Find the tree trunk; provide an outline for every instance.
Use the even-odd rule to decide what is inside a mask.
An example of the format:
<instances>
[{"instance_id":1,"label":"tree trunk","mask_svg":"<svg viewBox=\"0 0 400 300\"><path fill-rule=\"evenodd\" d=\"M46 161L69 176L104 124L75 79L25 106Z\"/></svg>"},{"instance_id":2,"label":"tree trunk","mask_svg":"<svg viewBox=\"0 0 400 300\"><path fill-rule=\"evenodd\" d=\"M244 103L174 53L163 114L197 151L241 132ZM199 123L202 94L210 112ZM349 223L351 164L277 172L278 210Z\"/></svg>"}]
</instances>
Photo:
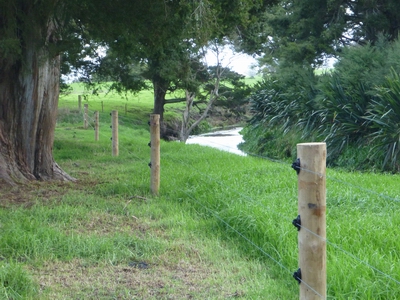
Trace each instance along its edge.
<instances>
[{"instance_id":1,"label":"tree trunk","mask_svg":"<svg viewBox=\"0 0 400 300\"><path fill-rule=\"evenodd\" d=\"M180 136L180 142L186 142L190 134L200 123L203 120L207 117L210 110L215 101L219 98L219 89L222 72L217 67L217 72L214 86L213 90L210 91L209 100L204 111L202 113L199 118L190 125L189 122L191 109L193 105L195 94L190 92L186 90L186 107L183 115L183 119Z\"/></svg>"},{"instance_id":2,"label":"tree trunk","mask_svg":"<svg viewBox=\"0 0 400 300\"><path fill-rule=\"evenodd\" d=\"M166 126L165 126L163 117L165 101L166 92L167 92L169 86L169 82L165 80L158 76L153 77L154 100L154 105L153 114L159 114L160 116L160 134L161 138L165 138L166 132Z\"/></svg>"},{"instance_id":3,"label":"tree trunk","mask_svg":"<svg viewBox=\"0 0 400 300\"><path fill-rule=\"evenodd\" d=\"M189 137L190 133L188 129L189 129L190 125L190 113L193 106L194 99L195 95L196 94L185 89L186 100L186 104L184 112L183 112L181 129L180 136L180 141L182 142L186 142Z\"/></svg>"},{"instance_id":4,"label":"tree trunk","mask_svg":"<svg viewBox=\"0 0 400 300\"><path fill-rule=\"evenodd\" d=\"M49 46L54 40L55 25L50 18L48 22L43 21L31 24L38 27L31 30L37 35L22 35L21 40L21 53L17 59L0 62L0 181L12 184L21 183L31 180L75 180L59 168L54 160L52 152L58 105L60 66L60 57L56 54L50 55ZM43 44L38 46L39 42L43 40ZM43 25L40 29L39 23Z\"/></svg>"}]
</instances>

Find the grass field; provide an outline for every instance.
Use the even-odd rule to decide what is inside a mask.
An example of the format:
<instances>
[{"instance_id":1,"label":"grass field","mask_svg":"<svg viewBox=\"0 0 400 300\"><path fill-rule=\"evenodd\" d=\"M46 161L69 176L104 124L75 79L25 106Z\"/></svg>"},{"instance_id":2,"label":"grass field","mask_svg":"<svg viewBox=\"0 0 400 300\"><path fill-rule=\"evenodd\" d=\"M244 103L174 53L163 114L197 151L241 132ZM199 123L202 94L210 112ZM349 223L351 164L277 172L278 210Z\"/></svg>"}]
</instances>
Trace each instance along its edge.
<instances>
[{"instance_id":1,"label":"grass field","mask_svg":"<svg viewBox=\"0 0 400 300\"><path fill-rule=\"evenodd\" d=\"M161 185L159 198L150 194L150 149L147 145L150 138L147 123L152 104L151 95L139 95L127 100L115 95L87 98L90 113L100 109L104 100L104 112L100 114L100 141L95 142L93 128L83 129L82 115L77 110L77 93L60 98L60 110L54 148L55 159L66 171L78 180L74 183L35 183L28 186L0 190L1 203L0 216L0 299L297 299L299 288L291 273L298 269L297 231L290 222L297 216L297 177L290 165L249 156L244 157L197 145L186 145L176 142L161 142ZM327 257L328 299L400 299L400 240L397 235L400 224L399 175L351 173L329 169L327 173ZM109 113L112 109L120 110L120 157L111 157L111 121ZM124 108L127 102L129 107L125 116Z\"/></svg>"}]
</instances>

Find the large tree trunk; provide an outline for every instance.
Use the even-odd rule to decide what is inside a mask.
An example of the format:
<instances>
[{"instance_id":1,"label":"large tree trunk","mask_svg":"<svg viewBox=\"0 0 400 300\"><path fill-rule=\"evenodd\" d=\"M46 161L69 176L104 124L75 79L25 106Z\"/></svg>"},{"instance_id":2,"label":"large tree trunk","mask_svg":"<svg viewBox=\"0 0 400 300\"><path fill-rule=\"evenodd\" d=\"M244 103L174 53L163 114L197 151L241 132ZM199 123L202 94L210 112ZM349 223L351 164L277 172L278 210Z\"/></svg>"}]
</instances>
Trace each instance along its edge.
<instances>
[{"instance_id":1,"label":"large tree trunk","mask_svg":"<svg viewBox=\"0 0 400 300\"><path fill-rule=\"evenodd\" d=\"M57 113L57 109L59 92L60 58L58 54L50 54L50 46L54 41L55 26L50 17L48 20L30 24L38 27L31 30L37 34L33 35L22 34L20 39L21 47L21 52L17 59L4 60L0 61L0 181L6 182L10 184L21 183L31 180L74 180L70 176L63 172L54 160L52 152ZM32 11L25 12L28 18Z\"/></svg>"},{"instance_id":2,"label":"large tree trunk","mask_svg":"<svg viewBox=\"0 0 400 300\"><path fill-rule=\"evenodd\" d=\"M153 80L154 98L154 106L153 113L155 114L159 114L160 116L160 134L161 138L165 138L166 136L166 126L164 122L163 114L164 112L165 98L167 91L169 87L169 82L165 80L158 76L154 76Z\"/></svg>"}]
</instances>

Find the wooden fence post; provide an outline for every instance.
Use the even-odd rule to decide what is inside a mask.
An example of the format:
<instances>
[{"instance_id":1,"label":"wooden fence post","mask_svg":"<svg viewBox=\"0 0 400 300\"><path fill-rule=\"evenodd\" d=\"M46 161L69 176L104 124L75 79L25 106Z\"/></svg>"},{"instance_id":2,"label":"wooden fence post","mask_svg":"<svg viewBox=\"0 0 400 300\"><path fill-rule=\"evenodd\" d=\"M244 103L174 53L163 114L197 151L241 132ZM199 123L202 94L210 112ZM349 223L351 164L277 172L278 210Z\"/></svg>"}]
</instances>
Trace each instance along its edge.
<instances>
[{"instance_id":1,"label":"wooden fence post","mask_svg":"<svg viewBox=\"0 0 400 300\"><path fill-rule=\"evenodd\" d=\"M111 114L112 116L112 156L118 156L119 154L119 150L118 131L118 112L117 110L113 110Z\"/></svg>"},{"instance_id":2,"label":"wooden fence post","mask_svg":"<svg viewBox=\"0 0 400 300\"><path fill-rule=\"evenodd\" d=\"M300 300L322 299L326 299L326 198L326 143L303 143L297 145L298 161L299 166L298 173L298 211L300 218L301 227L299 229L298 241L299 253L299 263L300 271L297 275L301 278L300 289Z\"/></svg>"},{"instance_id":3,"label":"wooden fence post","mask_svg":"<svg viewBox=\"0 0 400 300\"><path fill-rule=\"evenodd\" d=\"M150 117L150 129L151 139L150 143L151 151L151 161L150 165L151 169L151 192L155 195L159 195L160 177L160 114L151 114Z\"/></svg>"},{"instance_id":4,"label":"wooden fence post","mask_svg":"<svg viewBox=\"0 0 400 300\"><path fill-rule=\"evenodd\" d=\"M78 95L78 106L79 112L80 114L82 110L81 110L82 96L80 95Z\"/></svg>"},{"instance_id":5,"label":"wooden fence post","mask_svg":"<svg viewBox=\"0 0 400 300\"><path fill-rule=\"evenodd\" d=\"M87 129L88 127L88 104L84 104L84 129Z\"/></svg>"},{"instance_id":6,"label":"wooden fence post","mask_svg":"<svg viewBox=\"0 0 400 300\"><path fill-rule=\"evenodd\" d=\"M98 141L99 139L99 111L95 111L94 116L95 114L94 118L95 124L94 123L95 127L94 126L95 133L95 141Z\"/></svg>"}]
</instances>

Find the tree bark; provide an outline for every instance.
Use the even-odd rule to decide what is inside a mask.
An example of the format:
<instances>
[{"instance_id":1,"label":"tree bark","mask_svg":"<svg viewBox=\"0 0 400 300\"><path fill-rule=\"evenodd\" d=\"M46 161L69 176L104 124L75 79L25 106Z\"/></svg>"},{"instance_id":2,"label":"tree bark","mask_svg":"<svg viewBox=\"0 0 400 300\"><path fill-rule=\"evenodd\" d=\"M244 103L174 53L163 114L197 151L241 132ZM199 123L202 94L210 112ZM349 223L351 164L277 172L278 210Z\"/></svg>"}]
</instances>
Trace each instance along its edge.
<instances>
[{"instance_id":1,"label":"tree bark","mask_svg":"<svg viewBox=\"0 0 400 300\"><path fill-rule=\"evenodd\" d=\"M161 138L165 138L166 132L166 127L164 123L163 115L164 111L165 99L166 94L169 87L169 82L165 80L158 76L155 76L152 81L153 81L154 97L154 105L153 114L159 114L160 116L160 134Z\"/></svg>"},{"instance_id":2,"label":"tree bark","mask_svg":"<svg viewBox=\"0 0 400 300\"><path fill-rule=\"evenodd\" d=\"M52 43L54 43L56 27L51 18L46 21L33 22L32 26L38 26L30 30L37 35L24 35L20 36L21 52L17 59L7 61L3 60L0 64L0 180L10 184L23 183L30 180L75 180L60 168L54 160L52 152L56 122L59 91L60 59L59 54L51 54L49 50ZM26 13L28 21L32 12L28 10Z\"/></svg>"},{"instance_id":3,"label":"tree bark","mask_svg":"<svg viewBox=\"0 0 400 300\"><path fill-rule=\"evenodd\" d=\"M223 71L218 67L217 69L214 87L210 92L209 99L205 109L198 119L191 124L189 123L190 119L190 113L193 106L193 102L194 100L195 94L190 92L186 90L186 106L185 110L183 114L183 120L181 128L180 137L180 141L186 143L187 139L188 139L190 134L200 123L203 120L207 117L210 110L215 101L219 98L219 90L221 78Z\"/></svg>"},{"instance_id":4,"label":"tree bark","mask_svg":"<svg viewBox=\"0 0 400 300\"><path fill-rule=\"evenodd\" d=\"M184 112L183 112L181 129L180 136L180 141L183 142L187 143L186 142L189 137L190 133L188 129L190 126L190 113L193 106L194 99L195 95L195 93L190 92L187 90L185 90L186 100L186 104Z\"/></svg>"}]
</instances>

